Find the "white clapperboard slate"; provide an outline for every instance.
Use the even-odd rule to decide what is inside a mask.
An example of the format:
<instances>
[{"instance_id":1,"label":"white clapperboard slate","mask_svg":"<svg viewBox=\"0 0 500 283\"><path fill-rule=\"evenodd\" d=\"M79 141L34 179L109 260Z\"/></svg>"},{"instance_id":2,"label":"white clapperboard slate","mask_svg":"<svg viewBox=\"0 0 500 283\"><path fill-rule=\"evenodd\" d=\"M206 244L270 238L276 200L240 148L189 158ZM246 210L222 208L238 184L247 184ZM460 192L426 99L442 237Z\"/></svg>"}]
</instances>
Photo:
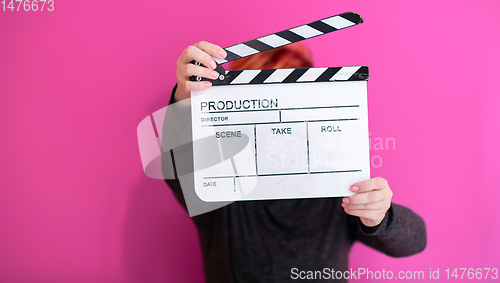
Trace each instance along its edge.
<instances>
[{"instance_id":1,"label":"white clapperboard slate","mask_svg":"<svg viewBox=\"0 0 500 283\"><path fill-rule=\"evenodd\" d=\"M352 194L349 189L351 184L370 178L367 94L368 66L250 70L226 71L218 64L219 79L213 80L193 76L192 81L209 80L214 85L210 89L192 93L191 104L193 140L212 139L218 147L215 163L212 159L208 163L216 165L207 167L207 158L214 159L214 151L203 145L193 147L194 175L194 187L199 198L206 202L347 196ZM220 64L320 35L362 23L361 15L349 12L224 48L228 55L225 59L214 59Z\"/></svg>"}]
</instances>

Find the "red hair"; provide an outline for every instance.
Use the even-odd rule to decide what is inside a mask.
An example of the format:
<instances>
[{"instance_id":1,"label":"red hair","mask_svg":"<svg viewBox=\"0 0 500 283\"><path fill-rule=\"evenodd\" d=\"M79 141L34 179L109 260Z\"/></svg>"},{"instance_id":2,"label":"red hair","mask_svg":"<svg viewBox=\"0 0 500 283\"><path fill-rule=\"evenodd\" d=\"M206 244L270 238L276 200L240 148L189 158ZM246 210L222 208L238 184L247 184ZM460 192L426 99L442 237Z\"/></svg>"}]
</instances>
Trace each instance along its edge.
<instances>
[{"instance_id":1,"label":"red hair","mask_svg":"<svg viewBox=\"0 0 500 283\"><path fill-rule=\"evenodd\" d=\"M313 66L311 56L311 52L305 47L298 43L293 44L277 48L233 61L229 66L229 70L259 69L268 69L291 68L305 68Z\"/></svg>"}]
</instances>

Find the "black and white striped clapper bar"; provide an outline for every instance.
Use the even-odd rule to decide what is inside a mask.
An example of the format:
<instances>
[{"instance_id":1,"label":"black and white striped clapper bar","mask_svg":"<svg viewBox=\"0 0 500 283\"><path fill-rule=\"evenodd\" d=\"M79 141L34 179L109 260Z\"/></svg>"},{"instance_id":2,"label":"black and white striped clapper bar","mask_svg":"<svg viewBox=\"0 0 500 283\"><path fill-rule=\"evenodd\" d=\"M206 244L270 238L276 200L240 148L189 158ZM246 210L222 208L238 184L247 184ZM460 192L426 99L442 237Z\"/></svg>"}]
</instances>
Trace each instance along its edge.
<instances>
[{"instance_id":1,"label":"black and white striped clapper bar","mask_svg":"<svg viewBox=\"0 0 500 283\"><path fill-rule=\"evenodd\" d=\"M218 65L215 70L220 74L219 78L215 80L195 76L191 77L191 81L211 81L213 86L221 85L254 84L297 83L310 82L347 81L353 81L368 80L368 66L362 66L330 67L314 68L303 68L252 70L239 70L227 71L220 65L229 62L276 48L335 31L357 25L363 23L363 19L359 14L351 12L341 14L316 21L272 34L224 48L227 53L226 58L222 59L214 58ZM198 62L193 61L192 63L199 65Z\"/></svg>"}]
</instances>

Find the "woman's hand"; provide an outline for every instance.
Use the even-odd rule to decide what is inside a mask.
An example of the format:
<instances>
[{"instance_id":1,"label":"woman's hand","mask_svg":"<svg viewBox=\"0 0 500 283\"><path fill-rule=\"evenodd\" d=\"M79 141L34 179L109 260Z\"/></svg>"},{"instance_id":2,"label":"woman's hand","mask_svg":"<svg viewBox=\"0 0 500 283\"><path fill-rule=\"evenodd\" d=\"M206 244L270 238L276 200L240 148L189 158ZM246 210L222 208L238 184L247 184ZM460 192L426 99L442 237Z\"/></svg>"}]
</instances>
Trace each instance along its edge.
<instances>
[{"instance_id":1,"label":"woman's hand","mask_svg":"<svg viewBox=\"0 0 500 283\"><path fill-rule=\"evenodd\" d=\"M177 61L177 69L176 73L177 79L177 87L175 95L176 100L179 101L191 97L191 91L195 91L207 89L212 85L211 82L201 81L197 82L193 82L189 80L191 76L198 76L210 79L217 79L219 75L214 69L216 68L216 64L211 56L222 59L226 57L227 53L219 46L203 41L201 41L184 49ZM198 66L190 63L193 59L207 67Z\"/></svg>"},{"instance_id":2,"label":"woman's hand","mask_svg":"<svg viewBox=\"0 0 500 283\"><path fill-rule=\"evenodd\" d=\"M380 224L391 205L391 201L393 194L392 190L389 188L387 180L380 177L376 177L371 179L356 183L351 186L349 190L358 193L352 196L343 198L342 207L344 207L345 212L351 215L359 217L361 221L365 226L372 227Z\"/></svg>"}]
</instances>

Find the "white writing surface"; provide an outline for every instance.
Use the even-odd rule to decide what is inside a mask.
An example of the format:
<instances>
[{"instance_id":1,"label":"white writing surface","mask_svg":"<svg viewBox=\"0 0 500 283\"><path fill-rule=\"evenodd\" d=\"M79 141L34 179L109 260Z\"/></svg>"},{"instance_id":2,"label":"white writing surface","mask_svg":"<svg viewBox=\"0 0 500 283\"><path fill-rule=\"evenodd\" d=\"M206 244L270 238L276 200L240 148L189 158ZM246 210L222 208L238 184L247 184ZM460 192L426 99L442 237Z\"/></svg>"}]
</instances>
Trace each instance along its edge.
<instances>
[{"instance_id":1,"label":"white writing surface","mask_svg":"<svg viewBox=\"0 0 500 283\"><path fill-rule=\"evenodd\" d=\"M370 178L368 123L367 106L367 81L344 81L337 82L301 83L285 84L216 86L204 91L193 92L191 100L193 140L208 139L212 142L201 145L195 142L193 148L195 192L203 201L228 201L346 196L352 194L349 190L350 184ZM207 167L199 164L214 164Z\"/></svg>"}]
</instances>

